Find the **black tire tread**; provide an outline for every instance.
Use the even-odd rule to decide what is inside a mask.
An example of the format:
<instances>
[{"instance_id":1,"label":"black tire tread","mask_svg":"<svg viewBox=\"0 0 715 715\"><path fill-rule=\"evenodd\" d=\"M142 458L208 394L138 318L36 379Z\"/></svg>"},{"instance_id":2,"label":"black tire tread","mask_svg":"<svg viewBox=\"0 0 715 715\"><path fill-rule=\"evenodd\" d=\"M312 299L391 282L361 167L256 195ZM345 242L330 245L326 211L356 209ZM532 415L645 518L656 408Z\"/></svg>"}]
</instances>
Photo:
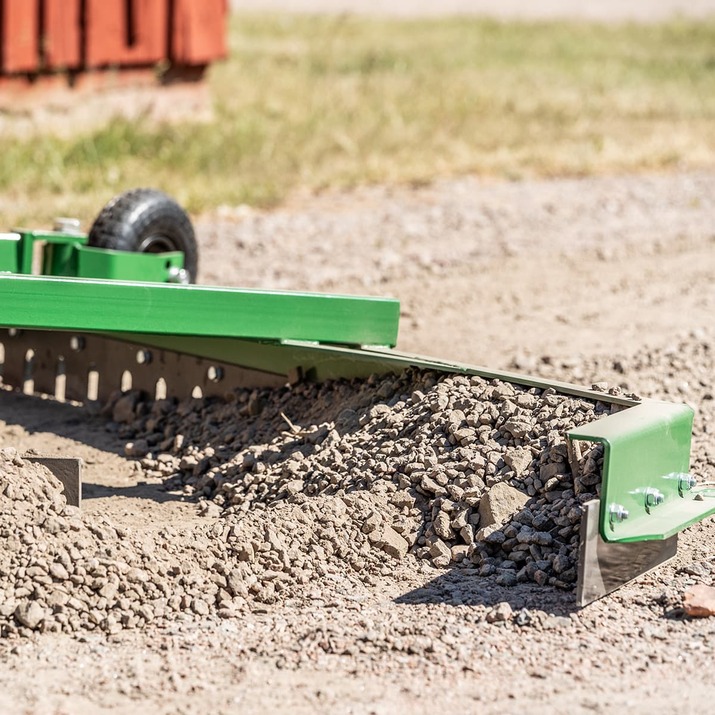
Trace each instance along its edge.
<instances>
[{"instance_id":1,"label":"black tire tread","mask_svg":"<svg viewBox=\"0 0 715 715\"><path fill-rule=\"evenodd\" d=\"M147 230L160 230L171 237L185 256L185 267L191 278L191 283L195 282L198 269L198 254L193 227L188 216L181 206L163 192L150 188L137 188L125 192L115 197L105 205L95 220L90 230L88 242L90 246L107 249L130 251L137 251L142 237Z\"/></svg>"}]
</instances>

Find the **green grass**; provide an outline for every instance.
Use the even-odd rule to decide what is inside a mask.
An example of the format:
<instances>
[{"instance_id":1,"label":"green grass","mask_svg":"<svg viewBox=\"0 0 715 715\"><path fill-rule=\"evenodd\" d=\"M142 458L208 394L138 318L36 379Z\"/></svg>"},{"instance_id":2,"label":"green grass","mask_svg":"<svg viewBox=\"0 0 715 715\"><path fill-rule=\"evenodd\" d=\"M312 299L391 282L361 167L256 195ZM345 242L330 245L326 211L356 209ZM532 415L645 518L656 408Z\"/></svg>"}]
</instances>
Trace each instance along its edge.
<instances>
[{"instance_id":1,"label":"green grass","mask_svg":"<svg viewBox=\"0 0 715 715\"><path fill-rule=\"evenodd\" d=\"M166 189L196 213L226 203L275 204L299 187L315 190L374 182L425 183L436 177L473 173L503 178L670 170L715 166L715 20L695 22L677 21L653 26L556 23L501 23L487 20L389 21L342 17L292 17L242 16L231 24L231 60L213 67L208 77L216 110L213 122L154 126L147 121L116 121L99 130L67 140L44 135L25 142L0 137L0 207L4 224L37 223L58 214L74 214L88 220L112 194L139 184Z\"/></svg>"}]
</instances>

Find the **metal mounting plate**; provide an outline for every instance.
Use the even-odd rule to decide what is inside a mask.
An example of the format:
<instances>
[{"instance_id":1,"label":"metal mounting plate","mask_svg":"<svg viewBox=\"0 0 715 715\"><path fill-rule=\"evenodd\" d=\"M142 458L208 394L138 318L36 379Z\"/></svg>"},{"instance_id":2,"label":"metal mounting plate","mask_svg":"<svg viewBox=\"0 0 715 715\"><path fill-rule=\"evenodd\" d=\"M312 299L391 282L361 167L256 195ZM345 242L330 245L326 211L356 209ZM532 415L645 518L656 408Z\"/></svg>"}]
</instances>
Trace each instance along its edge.
<instances>
[{"instance_id":1,"label":"metal mounting plate","mask_svg":"<svg viewBox=\"0 0 715 715\"><path fill-rule=\"evenodd\" d=\"M61 483L68 504L77 507L81 507L82 487L82 477L83 461L78 458L44 456L32 454L25 454L22 458L27 461L45 466Z\"/></svg>"}]
</instances>

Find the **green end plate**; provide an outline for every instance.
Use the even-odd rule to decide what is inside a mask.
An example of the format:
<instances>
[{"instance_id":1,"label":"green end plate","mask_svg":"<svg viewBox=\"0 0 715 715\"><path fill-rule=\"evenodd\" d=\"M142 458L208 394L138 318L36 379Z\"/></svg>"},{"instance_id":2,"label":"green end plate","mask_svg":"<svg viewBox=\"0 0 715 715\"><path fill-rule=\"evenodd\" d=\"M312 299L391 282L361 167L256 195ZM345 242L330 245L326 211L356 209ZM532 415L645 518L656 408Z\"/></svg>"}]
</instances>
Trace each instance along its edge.
<instances>
[{"instance_id":1,"label":"green end plate","mask_svg":"<svg viewBox=\"0 0 715 715\"><path fill-rule=\"evenodd\" d=\"M602 538L608 542L630 542L665 539L715 512L715 499L696 499L697 489L692 489L688 479L693 412L687 405L648 401L568 432L569 439L603 443L604 451L599 529Z\"/></svg>"}]
</instances>

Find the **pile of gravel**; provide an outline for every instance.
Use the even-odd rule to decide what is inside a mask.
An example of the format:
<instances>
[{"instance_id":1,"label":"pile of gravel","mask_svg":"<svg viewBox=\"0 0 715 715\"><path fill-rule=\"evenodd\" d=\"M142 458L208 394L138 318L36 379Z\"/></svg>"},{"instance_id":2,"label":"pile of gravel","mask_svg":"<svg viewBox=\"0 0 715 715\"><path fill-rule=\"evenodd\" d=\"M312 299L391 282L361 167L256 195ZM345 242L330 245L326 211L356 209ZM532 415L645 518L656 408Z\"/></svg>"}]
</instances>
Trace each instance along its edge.
<instances>
[{"instance_id":1,"label":"pile of gravel","mask_svg":"<svg viewBox=\"0 0 715 715\"><path fill-rule=\"evenodd\" d=\"M227 618L270 604L315 598L316 583L322 596L355 594L372 586L380 579L450 567L469 568L505 587L527 581L569 589L574 585L581 504L599 494L600 455L596 447L581 455L574 478L564 437L566 430L617 410L608 404L482 378L411 370L397 376L301 385L275 390L241 390L220 399L147 402L137 392L120 395L106 408L113 418L106 427L127 439L126 454L138 459L147 477L163 481L164 489L198 497L198 508L207 521L141 533L83 514L66 504L58 481L44 468L23 461L10 449L0 450L0 633L4 636L25 635L34 630L75 632L98 630L109 632L213 614Z\"/></svg>"},{"instance_id":2,"label":"pile of gravel","mask_svg":"<svg viewBox=\"0 0 715 715\"><path fill-rule=\"evenodd\" d=\"M190 554L172 555L170 542L161 535L150 537L118 527L102 517L84 518L77 508L67 505L59 482L46 468L24 461L10 448L0 449L0 636L26 635L35 630L46 632L76 632L99 629L112 633L170 617L183 611L203 616L209 612L208 604L214 602L217 589L211 579L214 568L209 541L199 533Z\"/></svg>"},{"instance_id":3,"label":"pile of gravel","mask_svg":"<svg viewBox=\"0 0 715 715\"><path fill-rule=\"evenodd\" d=\"M138 457L149 475L166 480L166 488L204 497L203 513L222 516L228 524L238 519L243 540L251 541L249 531L266 521L285 531L288 542L295 543L294 522L320 498L319 513L330 513L329 505L339 504L330 551L362 573L366 558L376 550L400 560L410 554L443 568L455 565L477 567L483 576L494 575L501 586L527 581L569 589L575 582L581 504L599 494L601 458L598 447L585 451L574 479L565 440L565 431L619 409L608 404L560 395L552 389L527 388L474 376L444 375L413 370L398 376L302 385L276 390L235 392L226 400L189 400L174 406L169 400L146 405L137 394L125 395L112 405L114 418L124 422L119 433L133 438L126 446L126 454ZM249 549L250 558L272 568L283 559L282 549L272 545Z\"/></svg>"}]
</instances>

